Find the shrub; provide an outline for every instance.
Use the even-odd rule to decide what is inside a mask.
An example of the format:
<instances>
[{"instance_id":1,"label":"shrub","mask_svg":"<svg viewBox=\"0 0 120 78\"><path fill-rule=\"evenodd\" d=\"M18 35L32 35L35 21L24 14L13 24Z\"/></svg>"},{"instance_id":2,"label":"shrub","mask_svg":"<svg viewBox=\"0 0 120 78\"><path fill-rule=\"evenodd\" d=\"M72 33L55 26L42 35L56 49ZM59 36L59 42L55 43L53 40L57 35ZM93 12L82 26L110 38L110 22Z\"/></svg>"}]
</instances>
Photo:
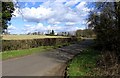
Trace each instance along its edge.
<instances>
[{"instance_id":1,"label":"shrub","mask_svg":"<svg viewBox=\"0 0 120 78\"><path fill-rule=\"evenodd\" d=\"M25 49L38 47L41 46L49 46L60 45L64 43L68 43L72 42L76 40L74 37L74 39L72 38L46 38L44 39L34 39L20 40L3 40L2 43L2 51L13 50Z\"/></svg>"}]
</instances>

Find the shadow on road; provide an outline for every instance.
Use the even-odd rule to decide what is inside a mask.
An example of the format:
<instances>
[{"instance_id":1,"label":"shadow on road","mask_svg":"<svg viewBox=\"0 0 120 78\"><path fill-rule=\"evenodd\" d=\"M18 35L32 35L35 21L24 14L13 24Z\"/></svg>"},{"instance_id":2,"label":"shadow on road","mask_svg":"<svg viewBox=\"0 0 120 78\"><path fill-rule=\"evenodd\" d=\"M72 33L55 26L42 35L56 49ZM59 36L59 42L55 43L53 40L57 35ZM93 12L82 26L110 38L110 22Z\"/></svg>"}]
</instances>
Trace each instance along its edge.
<instances>
[{"instance_id":1,"label":"shadow on road","mask_svg":"<svg viewBox=\"0 0 120 78\"><path fill-rule=\"evenodd\" d=\"M85 40L75 44L73 44L69 46L67 46L60 48L57 49L52 52L51 52L44 54L47 58L48 57L56 59L57 62L65 62L71 59L76 55L78 54L83 50L89 46L92 45L93 41L92 39L87 39Z\"/></svg>"}]
</instances>

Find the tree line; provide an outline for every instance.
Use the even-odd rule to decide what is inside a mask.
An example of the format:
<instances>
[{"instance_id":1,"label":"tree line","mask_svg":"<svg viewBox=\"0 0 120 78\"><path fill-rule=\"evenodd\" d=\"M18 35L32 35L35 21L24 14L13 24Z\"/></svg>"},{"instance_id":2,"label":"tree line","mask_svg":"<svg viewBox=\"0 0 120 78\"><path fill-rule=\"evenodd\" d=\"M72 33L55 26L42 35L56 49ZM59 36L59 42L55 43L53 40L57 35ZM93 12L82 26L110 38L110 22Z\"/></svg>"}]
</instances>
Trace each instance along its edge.
<instances>
[{"instance_id":1,"label":"tree line","mask_svg":"<svg viewBox=\"0 0 120 78\"><path fill-rule=\"evenodd\" d=\"M86 29L82 30L77 30L76 33L76 37L84 37L91 38L95 38L95 33L94 33L93 29Z\"/></svg>"}]
</instances>

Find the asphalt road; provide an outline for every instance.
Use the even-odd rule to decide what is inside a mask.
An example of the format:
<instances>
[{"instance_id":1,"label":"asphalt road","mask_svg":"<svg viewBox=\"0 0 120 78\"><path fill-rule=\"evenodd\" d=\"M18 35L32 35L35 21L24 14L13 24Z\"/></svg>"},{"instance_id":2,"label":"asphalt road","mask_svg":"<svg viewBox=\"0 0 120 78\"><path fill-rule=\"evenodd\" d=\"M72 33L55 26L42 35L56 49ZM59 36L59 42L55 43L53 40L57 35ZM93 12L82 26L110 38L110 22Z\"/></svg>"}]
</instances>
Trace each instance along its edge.
<instances>
[{"instance_id":1,"label":"asphalt road","mask_svg":"<svg viewBox=\"0 0 120 78\"><path fill-rule=\"evenodd\" d=\"M22 57L6 60L2 62L2 75L5 76L60 76L64 74L59 72L61 72L61 69L65 69L64 68L65 63L69 60L75 55L79 53L85 48L91 44L91 40L86 40L78 44L77 42L77 44L73 44L69 46L65 46L65 47L50 51L51 52L44 52L30 55Z\"/></svg>"}]
</instances>

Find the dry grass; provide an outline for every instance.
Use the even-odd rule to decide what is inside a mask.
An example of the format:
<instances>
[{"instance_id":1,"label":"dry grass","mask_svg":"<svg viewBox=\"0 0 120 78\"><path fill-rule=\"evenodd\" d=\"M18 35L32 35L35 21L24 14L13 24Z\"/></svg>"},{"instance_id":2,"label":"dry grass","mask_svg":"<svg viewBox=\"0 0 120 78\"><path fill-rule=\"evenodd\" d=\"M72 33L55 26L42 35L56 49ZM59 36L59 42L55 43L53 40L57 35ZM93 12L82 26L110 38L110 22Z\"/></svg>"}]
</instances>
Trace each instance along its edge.
<instances>
[{"instance_id":1,"label":"dry grass","mask_svg":"<svg viewBox=\"0 0 120 78\"><path fill-rule=\"evenodd\" d=\"M101 59L97 62L97 68L95 68L95 71L98 72L98 75L103 76L120 76L120 66L117 55L116 56L114 52L110 52L108 51L103 53L102 51Z\"/></svg>"},{"instance_id":2,"label":"dry grass","mask_svg":"<svg viewBox=\"0 0 120 78\"><path fill-rule=\"evenodd\" d=\"M2 35L2 39L5 40L17 40L30 39L34 39L47 38L67 38L69 37L59 36L51 36L39 35Z\"/></svg>"}]
</instances>

